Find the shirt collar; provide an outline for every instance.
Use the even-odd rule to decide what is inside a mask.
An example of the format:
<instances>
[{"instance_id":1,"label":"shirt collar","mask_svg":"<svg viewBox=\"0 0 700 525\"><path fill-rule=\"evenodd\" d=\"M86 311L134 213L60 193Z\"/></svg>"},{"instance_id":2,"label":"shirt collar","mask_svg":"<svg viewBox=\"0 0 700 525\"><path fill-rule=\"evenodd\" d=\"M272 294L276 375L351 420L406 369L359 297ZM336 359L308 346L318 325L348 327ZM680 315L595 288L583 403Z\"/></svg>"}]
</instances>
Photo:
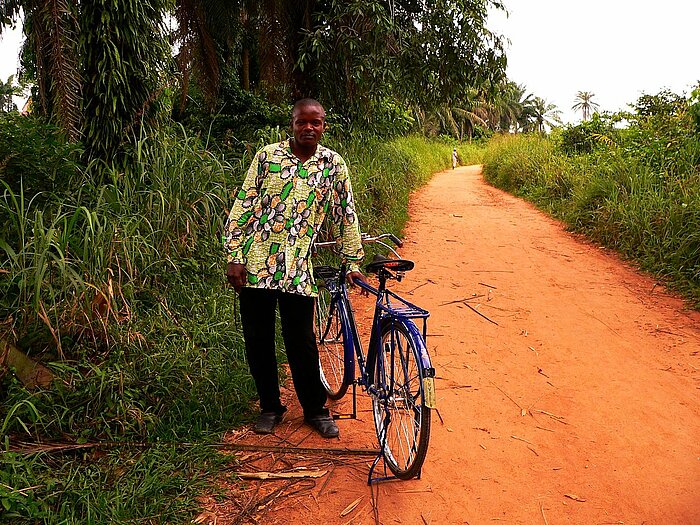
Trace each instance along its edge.
<instances>
[{"instance_id":1,"label":"shirt collar","mask_svg":"<svg viewBox=\"0 0 700 525\"><path fill-rule=\"evenodd\" d=\"M290 139L286 139L280 143L280 147L285 153L289 157L299 163L299 159L293 153L291 149ZM305 162L307 162L320 159L323 155L324 147L319 143L317 145L315 153Z\"/></svg>"}]
</instances>

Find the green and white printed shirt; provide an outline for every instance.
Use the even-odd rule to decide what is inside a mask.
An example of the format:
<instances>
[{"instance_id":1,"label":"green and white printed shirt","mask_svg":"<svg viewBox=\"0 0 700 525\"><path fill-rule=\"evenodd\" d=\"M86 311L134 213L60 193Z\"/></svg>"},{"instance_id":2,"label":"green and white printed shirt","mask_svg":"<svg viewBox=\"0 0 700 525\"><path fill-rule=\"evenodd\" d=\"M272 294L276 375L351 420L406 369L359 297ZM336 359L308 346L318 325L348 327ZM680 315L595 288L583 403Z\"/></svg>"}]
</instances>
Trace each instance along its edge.
<instances>
[{"instance_id":1,"label":"green and white printed shirt","mask_svg":"<svg viewBox=\"0 0 700 525\"><path fill-rule=\"evenodd\" d=\"M311 247L327 214L331 220L333 237L339 244L340 252L350 271L356 270L364 254L361 242L360 231L347 167L341 155L318 144L315 154L303 164L293 153L288 140L268 145L258 152L249 169L245 180L238 192L226 224L223 239L228 261L246 265L248 287L275 289L307 296L317 296L310 257Z\"/></svg>"}]
</instances>

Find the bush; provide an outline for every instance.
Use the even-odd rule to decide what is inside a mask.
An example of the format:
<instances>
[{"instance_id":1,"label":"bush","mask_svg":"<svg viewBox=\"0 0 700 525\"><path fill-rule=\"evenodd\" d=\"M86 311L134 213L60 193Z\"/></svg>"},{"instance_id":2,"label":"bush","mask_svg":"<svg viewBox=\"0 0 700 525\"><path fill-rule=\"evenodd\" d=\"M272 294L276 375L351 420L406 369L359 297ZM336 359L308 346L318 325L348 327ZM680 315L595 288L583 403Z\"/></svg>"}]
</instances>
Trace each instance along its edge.
<instances>
[{"instance_id":1,"label":"bush","mask_svg":"<svg viewBox=\"0 0 700 525\"><path fill-rule=\"evenodd\" d=\"M52 192L64 187L80 174L80 167L78 162L81 152L80 145L70 144L65 141L56 127L34 116L23 116L17 113L0 113L0 180L4 181L15 194L19 193L22 187L28 195L35 195L44 192Z\"/></svg>"}]
</instances>

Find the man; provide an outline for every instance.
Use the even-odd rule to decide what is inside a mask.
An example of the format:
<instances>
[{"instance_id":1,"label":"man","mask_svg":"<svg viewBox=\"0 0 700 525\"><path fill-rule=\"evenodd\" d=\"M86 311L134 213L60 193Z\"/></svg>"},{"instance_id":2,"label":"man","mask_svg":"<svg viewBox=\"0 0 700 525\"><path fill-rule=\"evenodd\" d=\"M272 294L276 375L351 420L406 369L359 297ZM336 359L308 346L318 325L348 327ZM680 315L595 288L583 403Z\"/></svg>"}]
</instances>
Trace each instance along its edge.
<instances>
[{"instance_id":1,"label":"man","mask_svg":"<svg viewBox=\"0 0 700 525\"><path fill-rule=\"evenodd\" d=\"M241 315L247 359L259 395L261 412L254 427L255 433L271 434L287 409L281 404L275 350L275 310L279 306L283 338L294 385L306 422L324 438L338 437L338 428L325 406L326 394L320 378L318 352L313 328L314 298L317 294L310 258L311 248L326 215L331 219L334 237L338 240L341 253L349 268L348 281L364 280L358 265L364 255L347 166L341 156L318 143L325 129L325 109L315 99L302 99L294 105L292 113L293 139L266 146L256 154L230 213L225 230L224 242L227 253L226 278L239 295Z\"/></svg>"},{"instance_id":2,"label":"man","mask_svg":"<svg viewBox=\"0 0 700 525\"><path fill-rule=\"evenodd\" d=\"M457 149L455 148L453 148L452 155L452 169L455 169L457 165L458 161L458 156Z\"/></svg>"}]
</instances>

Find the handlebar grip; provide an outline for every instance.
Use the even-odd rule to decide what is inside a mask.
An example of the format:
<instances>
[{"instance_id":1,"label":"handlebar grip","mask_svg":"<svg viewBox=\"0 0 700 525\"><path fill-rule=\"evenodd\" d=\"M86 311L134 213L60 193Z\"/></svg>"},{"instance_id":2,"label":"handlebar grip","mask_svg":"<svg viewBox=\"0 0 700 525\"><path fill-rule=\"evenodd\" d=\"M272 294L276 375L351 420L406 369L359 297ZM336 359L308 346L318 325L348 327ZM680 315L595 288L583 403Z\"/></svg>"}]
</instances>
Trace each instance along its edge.
<instances>
[{"instance_id":1,"label":"handlebar grip","mask_svg":"<svg viewBox=\"0 0 700 525\"><path fill-rule=\"evenodd\" d=\"M402 240L393 234L389 234L389 237L392 242L398 246L396 247L402 247L403 243Z\"/></svg>"}]
</instances>

